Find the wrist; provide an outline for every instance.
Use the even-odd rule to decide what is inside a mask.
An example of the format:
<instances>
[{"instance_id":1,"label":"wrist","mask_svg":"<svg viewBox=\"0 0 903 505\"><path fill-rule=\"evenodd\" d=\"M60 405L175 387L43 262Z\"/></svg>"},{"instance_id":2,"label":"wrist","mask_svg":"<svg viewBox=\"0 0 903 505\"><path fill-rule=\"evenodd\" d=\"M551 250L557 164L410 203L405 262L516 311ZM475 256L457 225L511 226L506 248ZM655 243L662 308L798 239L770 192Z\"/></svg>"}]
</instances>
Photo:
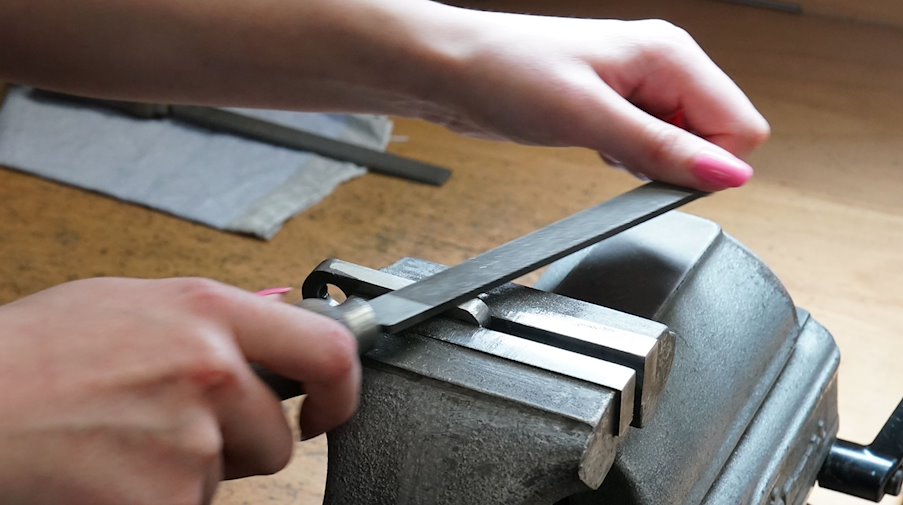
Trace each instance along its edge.
<instances>
[{"instance_id":1,"label":"wrist","mask_svg":"<svg viewBox=\"0 0 903 505\"><path fill-rule=\"evenodd\" d=\"M460 85L459 78L474 46L475 33L473 15L479 13L426 0L399 0L388 2L364 0L357 5L367 13L354 17L355 26L349 27L347 39L355 44L347 53L352 62L344 67L351 73L346 80L366 89L371 94L367 98L370 105L375 104L382 109L377 112L420 117L428 117L453 104L454 89ZM360 48L365 47L363 57Z\"/></svg>"},{"instance_id":2,"label":"wrist","mask_svg":"<svg viewBox=\"0 0 903 505\"><path fill-rule=\"evenodd\" d=\"M259 96L265 106L380 113L422 117L446 99L446 91L456 85L453 80L464 59L462 54L469 45L468 11L427 0L347 0L342 2L301 0L291 5L295 10L274 23L275 33L286 35L280 44L262 41L259 46L267 50L256 52L258 59L249 63L251 67L237 69L240 74L268 76L276 85L262 89L280 90L279 95ZM224 65L234 68L235 60L225 60Z\"/></svg>"}]
</instances>

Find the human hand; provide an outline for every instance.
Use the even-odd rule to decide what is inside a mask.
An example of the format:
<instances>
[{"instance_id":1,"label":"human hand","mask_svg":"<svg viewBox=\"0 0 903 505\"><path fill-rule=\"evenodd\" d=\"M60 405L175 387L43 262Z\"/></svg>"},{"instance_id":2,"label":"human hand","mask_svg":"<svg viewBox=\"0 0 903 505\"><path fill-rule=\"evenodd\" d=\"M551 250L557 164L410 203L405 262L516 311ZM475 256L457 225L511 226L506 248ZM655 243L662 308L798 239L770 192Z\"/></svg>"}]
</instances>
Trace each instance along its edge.
<instances>
[{"instance_id":1,"label":"human hand","mask_svg":"<svg viewBox=\"0 0 903 505\"><path fill-rule=\"evenodd\" d=\"M0 495L7 504L196 504L209 502L217 483L222 479L276 472L288 462L294 442L278 400L251 371L249 360L304 384L307 395L301 414L302 433L309 438L345 421L356 409L360 375L355 340L338 322L234 288L203 279L140 280L107 278L70 282L0 307Z\"/></svg>"},{"instance_id":2,"label":"human hand","mask_svg":"<svg viewBox=\"0 0 903 505\"><path fill-rule=\"evenodd\" d=\"M686 32L663 20L627 21L557 18L458 10L457 17L445 13L448 38L434 43L446 46L445 83L438 83L419 115L468 134L547 146L577 146L595 149L606 159L652 179L712 191L743 185L752 175L752 168L740 159L766 140L770 127L739 88L708 57Z\"/></svg>"}]
</instances>

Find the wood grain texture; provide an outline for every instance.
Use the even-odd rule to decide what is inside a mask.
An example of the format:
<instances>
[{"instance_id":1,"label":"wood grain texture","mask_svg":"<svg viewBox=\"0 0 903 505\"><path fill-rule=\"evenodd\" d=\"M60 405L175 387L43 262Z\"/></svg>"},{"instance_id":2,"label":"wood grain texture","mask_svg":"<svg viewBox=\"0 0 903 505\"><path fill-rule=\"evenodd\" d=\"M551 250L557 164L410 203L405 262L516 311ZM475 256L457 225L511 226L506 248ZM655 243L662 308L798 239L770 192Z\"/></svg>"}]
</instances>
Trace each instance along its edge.
<instances>
[{"instance_id":1,"label":"wood grain texture","mask_svg":"<svg viewBox=\"0 0 903 505\"><path fill-rule=\"evenodd\" d=\"M871 23L892 25L898 27L903 27L903 5L897 0L796 0L806 14L815 14L854 20Z\"/></svg>"},{"instance_id":2,"label":"wood grain texture","mask_svg":"<svg viewBox=\"0 0 903 505\"><path fill-rule=\"evenodd\" d=\"M750 185L690 205L686 210L718 222L775 270L799 305L809 309L837 338L843 354L840 382L841 436L867 443L903 394L903 347L897 329L903 321L903 186L903 61L899 57L903 33L889 28L775 13L711 2L567 0L471 2L474 7L595 17L668 18L687 28L722 67L746 90L773 125L773 139L750 159L758 173ZM198 275L215 278L251 290L300 282L320 260L332 256L378 268L406 255L452 264L603 200L637 184L626 175L604 168L595 153L573 149L540 149L469 140L419 121L398 120L396 132L408 140L391 146L392 151L454 168L454 177L441 190L373 175L347 183L323 203L291 221L271 243L218 232L156 212L4 169L0 175L0 304L71 279L103 275L154 277ZM309 505L321 503L327 449L322 438L299 446L293 465L278 475L227 483L221 488L216 505L262 504ZM813 505L862 503L817 490L810 499Z\"/></svg>"}]
</instances>

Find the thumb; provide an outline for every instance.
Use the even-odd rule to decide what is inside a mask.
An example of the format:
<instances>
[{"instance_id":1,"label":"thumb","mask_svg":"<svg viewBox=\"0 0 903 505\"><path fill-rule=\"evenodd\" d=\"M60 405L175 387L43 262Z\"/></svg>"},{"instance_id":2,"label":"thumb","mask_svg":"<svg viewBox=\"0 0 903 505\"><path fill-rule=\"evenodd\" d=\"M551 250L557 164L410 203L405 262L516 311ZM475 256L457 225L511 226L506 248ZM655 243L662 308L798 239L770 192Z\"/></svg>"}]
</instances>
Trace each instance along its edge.
<instances>
[{"instance_id":1,"label":"thumb","mask_svg":"<svg viewBox=\"0 0 903 505\"><path fill-rule=\"evenodd\" d=\"M606 111L598 116L606 124L593 130L600 134L593 146L604 158L616 160L631 171L641 173L651 179L707 191L715 191L742 186L753 176L753 170L751 166L721 147L686 130L655 117L640 109L612 91L607 89L610 93L601 105Z\"/></svg>"}]
</instances>

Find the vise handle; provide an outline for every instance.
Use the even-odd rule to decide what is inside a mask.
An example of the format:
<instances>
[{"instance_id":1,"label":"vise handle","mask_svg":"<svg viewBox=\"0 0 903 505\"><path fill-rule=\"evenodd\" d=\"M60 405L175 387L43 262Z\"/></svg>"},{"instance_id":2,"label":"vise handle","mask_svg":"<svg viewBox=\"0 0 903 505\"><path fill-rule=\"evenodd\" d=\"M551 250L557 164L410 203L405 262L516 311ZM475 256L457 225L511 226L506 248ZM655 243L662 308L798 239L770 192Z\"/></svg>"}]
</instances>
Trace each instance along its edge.
<instances>
[{"instance_id":1,"label":"vise handle","mask_svg":"<svg viewBox=\"0 0 903 505\"><path fill-rule=\"evenodd\" d=\"M901 401L871 444L866 446L839 439L835 441L818 476L819 486L876 502L881 501L885 495L899 495L903 486L903 401Z\"/></svg>"}]
</instances>

